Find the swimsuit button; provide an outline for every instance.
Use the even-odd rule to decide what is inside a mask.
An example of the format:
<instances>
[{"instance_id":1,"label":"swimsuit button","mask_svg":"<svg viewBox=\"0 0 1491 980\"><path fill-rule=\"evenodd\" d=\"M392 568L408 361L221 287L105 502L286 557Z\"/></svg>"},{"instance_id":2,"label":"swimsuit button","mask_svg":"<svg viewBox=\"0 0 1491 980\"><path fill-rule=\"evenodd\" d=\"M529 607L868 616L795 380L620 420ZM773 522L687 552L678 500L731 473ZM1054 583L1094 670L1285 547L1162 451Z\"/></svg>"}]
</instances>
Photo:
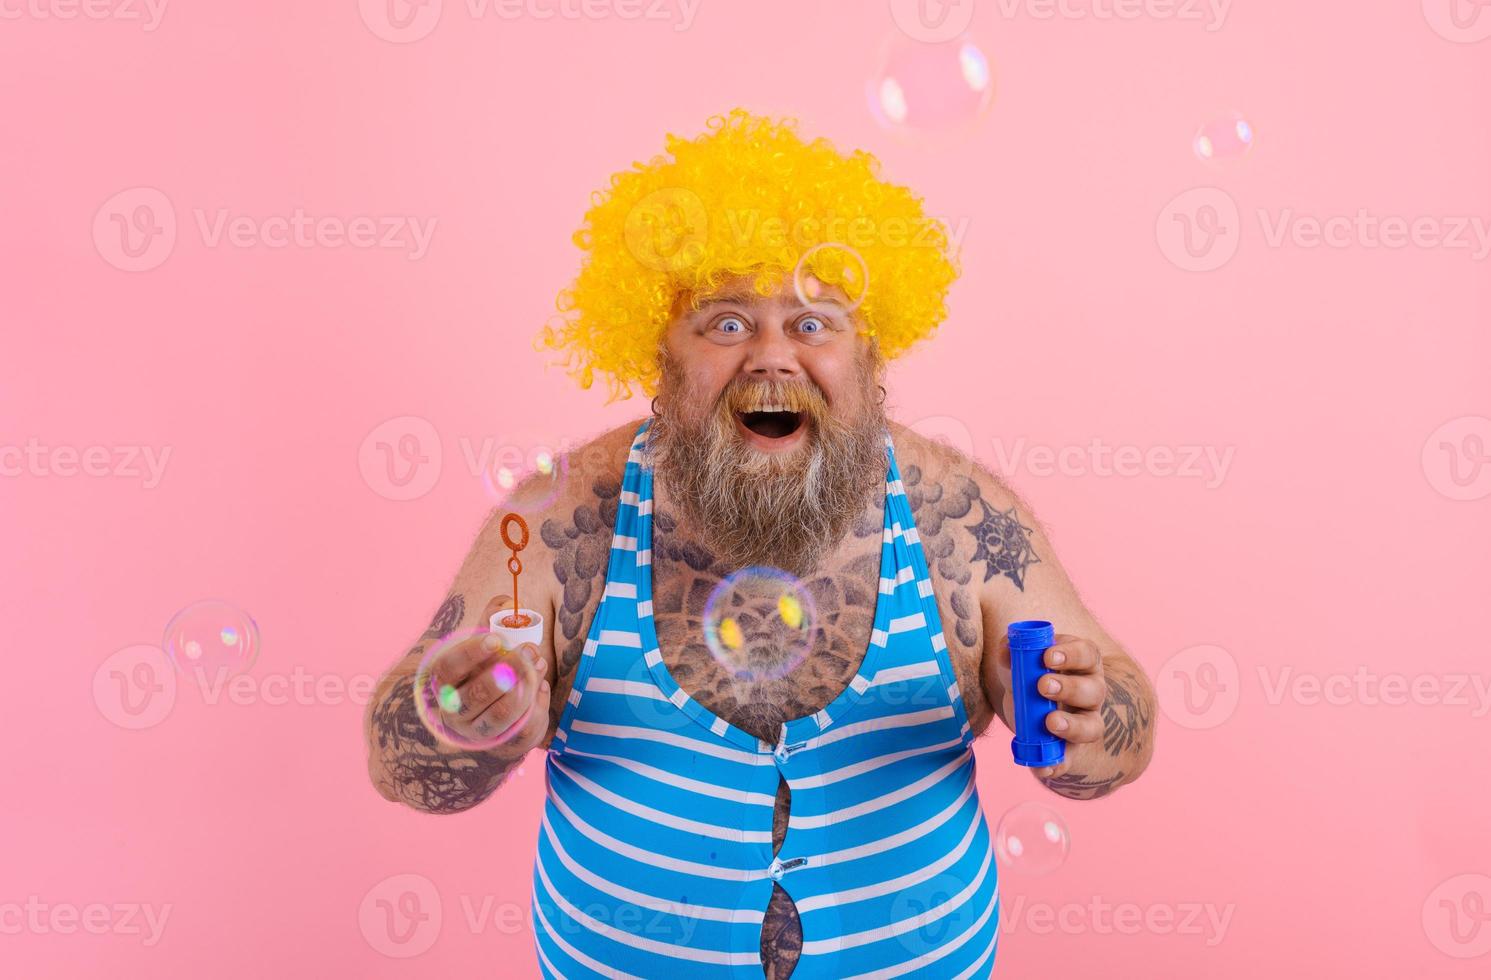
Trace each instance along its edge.
<instances>
[{"instance_id":1,"label":"swimsuit button","mask_svg":"<svg viewBox=\"0 0 1491 980\"><path fill-rule=\"evenodd\" d=\"M774 860L767 872L769 877L775 881L780 881L784 873L780 860Z\"/></svg>"}]
</instances>

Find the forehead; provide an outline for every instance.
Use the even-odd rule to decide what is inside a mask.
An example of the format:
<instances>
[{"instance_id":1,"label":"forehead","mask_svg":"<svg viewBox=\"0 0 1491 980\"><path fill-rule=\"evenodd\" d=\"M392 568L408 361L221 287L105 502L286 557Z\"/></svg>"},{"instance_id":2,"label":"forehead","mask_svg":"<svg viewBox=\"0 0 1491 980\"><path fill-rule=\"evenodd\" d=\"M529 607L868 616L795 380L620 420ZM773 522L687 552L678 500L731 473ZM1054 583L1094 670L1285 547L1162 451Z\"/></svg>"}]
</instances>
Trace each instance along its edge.
<instances>
[{"instance_id":1,"label":"forehead","mask_svg":"<svg viewBox=\"0 0 1491 980\"><path fill-rule=\"evenodd\" d=\"M845 310L851 305L848 296L839 286L826 284L809 274L796 281L785 279L774 289L765 295L757 292L752 278L745 276L734 277L709 290L685 291L679 297L679 311L686 314L696 310L703 312L725 305L763 309L789 309L804 308L810 305L828 310L839 307Z\"/></svg>"}]
</instances>

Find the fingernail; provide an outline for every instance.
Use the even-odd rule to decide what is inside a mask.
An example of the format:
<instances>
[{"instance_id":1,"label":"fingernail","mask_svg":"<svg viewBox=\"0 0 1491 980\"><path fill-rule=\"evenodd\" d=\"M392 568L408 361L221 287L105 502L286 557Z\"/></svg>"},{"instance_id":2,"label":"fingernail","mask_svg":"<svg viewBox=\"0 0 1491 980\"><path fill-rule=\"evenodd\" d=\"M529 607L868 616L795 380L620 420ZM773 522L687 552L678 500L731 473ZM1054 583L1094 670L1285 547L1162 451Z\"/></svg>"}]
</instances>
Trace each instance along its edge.
<instances>
[{"instance_id":1,"label":"fingernail","mask_svg":"<svg viewBox=\"0 0 1491 980\"><path fill-rule=\"evenodd\" d=\"M483 638L482 643L483 649L489 652L495 651L499 646L499 638L494 634L489 634Z\"/></svg>"},{"instance_id":2,"label":"fingernail","mask_svg":"<svg viewBox=\"0 0 1491 980\"><path fill-rule=\"evenodd\" d=\"M1061 689L1061 684L1055 677L1045 679L1044 687L1046 694L1057 694Z\"/></svg>"},{"instance_id":3,"label":"fingernail","mask_svg":"<svg viewBox=\"0 0 1491 980\"><path fill-rule=\"evenodd\" d=\"M1065 731L1068 727L1068 721L1063 715L1056 714L1051 716L1050 727L1057 731Z\"/></svg>"},{"instance_id":4,"label":"fingernail","mask_svg":"<svg viewBox=\"0 0 1491 980\"><path fill-rule=\"evenodd\" d=\"M1048 653L1048 663L1053 666L1058 666L1065 662L1066 657L1063 651L1055 650Z\"/></svg>"},{"instance_id":5,"label":"fingernail","mask_svg":"<svg viewBox=\"0 0 1491 980\"><path fill-rule=\"evenodd\" d=\"M540 686L540 691L543 693L548 693L550 689L550 684L548 680L544 680Z\"/></svg>"},{"instance_id":6,"label":"fingernail","mask_svg":"<svg viewBox=\"0 0 1491 980\"><path fill-rule=\"evenodd\" d=\"M547 670L546 658L541 658L536 661L535 667L539 674L546 674Z\"/></svg>"}]
</instances>

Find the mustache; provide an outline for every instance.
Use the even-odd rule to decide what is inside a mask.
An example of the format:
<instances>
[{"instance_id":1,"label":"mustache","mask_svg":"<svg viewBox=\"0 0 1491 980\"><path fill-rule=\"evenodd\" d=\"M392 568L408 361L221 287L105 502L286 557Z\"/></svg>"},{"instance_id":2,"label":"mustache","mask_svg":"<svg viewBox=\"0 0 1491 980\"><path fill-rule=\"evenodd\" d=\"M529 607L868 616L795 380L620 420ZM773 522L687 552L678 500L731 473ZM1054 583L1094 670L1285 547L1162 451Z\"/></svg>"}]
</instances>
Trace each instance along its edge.
<instances>
[{"instance_id":1,"label":"mustache","mask_svg":"<svg viewBox=\"0 0 1491 980\"><path fill-rule=\"evenodd\" d=\"M828 412L827 401L816 385L805 381L745 381L738 378L731 381L720 395L716 406L720 411L731 413L752 411L763 405L780 405L790 411L804 413L814 420L822 419Z\"/></svg>"}]
</instances>

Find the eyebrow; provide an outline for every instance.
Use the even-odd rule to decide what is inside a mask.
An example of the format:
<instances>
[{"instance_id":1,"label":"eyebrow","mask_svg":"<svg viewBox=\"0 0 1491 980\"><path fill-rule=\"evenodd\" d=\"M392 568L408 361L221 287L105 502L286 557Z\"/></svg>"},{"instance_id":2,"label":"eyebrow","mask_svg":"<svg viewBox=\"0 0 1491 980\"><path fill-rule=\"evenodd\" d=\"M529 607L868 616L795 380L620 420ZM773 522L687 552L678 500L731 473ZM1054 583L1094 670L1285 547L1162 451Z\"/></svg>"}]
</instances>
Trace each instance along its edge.
<instances>
[{"instance_id":1,"label":"eyebrow","mask_svg":"<svg viewBox=\"0 0 1491 980\"><path fill-rule=\"evenodd\" d=\"M775 297L764 297L752 291L733 290L728 292L715 293L698 300L697 312L703 312L706 308L717 305L742 304L764 300L772 301ZM831 306L843 309L845 305L832 295L825 295L806 304L788 301L793 305L802 305L810 308L814 306Z\"/></svg>"}]
</instances>

